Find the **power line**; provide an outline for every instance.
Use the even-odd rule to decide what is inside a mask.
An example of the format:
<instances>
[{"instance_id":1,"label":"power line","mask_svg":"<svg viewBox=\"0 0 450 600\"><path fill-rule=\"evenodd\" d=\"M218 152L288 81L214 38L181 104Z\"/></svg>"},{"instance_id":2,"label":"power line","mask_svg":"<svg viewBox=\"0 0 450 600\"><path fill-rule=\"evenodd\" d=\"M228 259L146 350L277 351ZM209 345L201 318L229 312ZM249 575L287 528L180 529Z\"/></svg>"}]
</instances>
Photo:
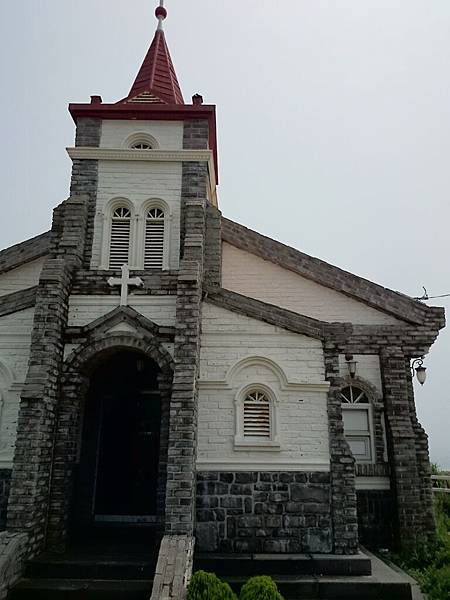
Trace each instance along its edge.
<instances>
[{"instance_id":1,"label":"power line","mask_svg":"<svg viewBox=\"0 0 450 600\"><path fill-rule=\"evenodd\" d=\"M450 297L450 293L433 296L429 296L426 288L424 287L423 286L424 294L422 297L417 297L413 299L420 301L425 301L433 299L443 298Z\"/></svg>"}]
</instances>

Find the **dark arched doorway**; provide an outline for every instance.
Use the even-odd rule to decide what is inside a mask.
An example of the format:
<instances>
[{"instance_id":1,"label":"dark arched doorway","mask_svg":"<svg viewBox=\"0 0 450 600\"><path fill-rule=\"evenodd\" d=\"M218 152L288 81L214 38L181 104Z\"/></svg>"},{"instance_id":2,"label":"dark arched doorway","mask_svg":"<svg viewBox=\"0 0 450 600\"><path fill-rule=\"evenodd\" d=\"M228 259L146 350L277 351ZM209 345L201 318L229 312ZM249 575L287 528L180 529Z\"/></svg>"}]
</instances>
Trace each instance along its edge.
<instances>
[{"instance_id":1,"label":"dark arched doorway","mask_svg":"<svg viewBox=\"0 0 450 600\"><path fill-rule=\"evenodd\" d=\"M136 351L122 350L106 353L91 372L83 412L79 453L75 475L74 496L72 506L72 533L86 535L86 530L91 528L152 526L160 523L162 515L161 498L163 498L166 479L164 449L166 445L165 437L166 409L161 401L161 374L158 365L151 359Z\"/></svg>"}]
</instances>

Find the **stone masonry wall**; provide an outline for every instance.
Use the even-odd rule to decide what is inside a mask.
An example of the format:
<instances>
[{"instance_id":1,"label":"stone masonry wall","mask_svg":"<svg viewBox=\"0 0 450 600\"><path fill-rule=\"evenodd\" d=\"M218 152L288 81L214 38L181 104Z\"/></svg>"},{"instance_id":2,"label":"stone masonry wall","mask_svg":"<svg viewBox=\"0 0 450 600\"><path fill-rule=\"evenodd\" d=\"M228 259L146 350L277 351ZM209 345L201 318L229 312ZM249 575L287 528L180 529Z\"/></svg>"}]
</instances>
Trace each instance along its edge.
<instances>
[{"instance_id":1,"label":"stone masonry wall","mask_svg":"<svg viewBox=\"0 0 450 600\"><path fill-rule=\"evenodd\" d=\"M397 506L397 538L403 546L413 545L424 536L433 532L434 528L429 529L428 512L432 508L423 503L422 490L423 481L420 475L416 451L416 438L410 414L408 375L405 366L405 357L399 348L392 347L384 350L381 356L382 371L385 394L388 445L392 471L392 477Z\"/></svg>"},{"instance_id":2,"label":"stone masonry wall","mask_svg":"<svg viewBox=\"0 0 450 600\"><path fill-rule=\"evenodd\" d=\"M358 550L358 535L355 478L355 461L345 438L344 433L340 395L339 360L338 354L332 343L326 342L324 347L326 371L326 377L330 382L330 388L328 396L328 411L332 497L332 511L334 542L334 553L339 554L355 554Z\"/></svg>"},{"instance_id":3,"label":"stone masonry wall","mask_svg":"<svg viewBox=\"0 0 450 600\"><path fill-rule=\"evenodd\" d=\"M98 160L85 160L75 159L73 161L71 185L70 190L72 195L82 194L87 197L88 219L84 248L84 264L89 267L92 254L92 247L94 232L94 223L96 207L97 190L98 182ZM101 138L102 126L102 122L100 119L86 118L80 118L77 122L75 145L83 147L99 147Z\"/></svg>"},{"instance_id":4,"label":"stone masonry wall","mask_svg":"<svg viewBox=\"0 0 450 600\"><path fill-rule=\"evenodd\" d=\"M79 196L67 200L54 211L50 254L43 268L37 293L28 372L21 398L11 491L8 512L8 530L28 534L30 542L28 550L31 556L44 548L53 454L54 430L64 349L63 335L66 326L72 273L75 268L81 264L86 223L87 202L85 197Z\"/></svg>"},{"instance_id":5,"label":"stone masonry wall","mask_svg":"<svg viewBox=\"0 0 450 600\"><path fill-rule=\"evenodd\" d=\"M11 473L12 473L11 469L0 469L0 530L4 530L6 526L7 507L10 489Z\"/></svg>"},{"instance_id":6,"label":"stone masonry wall","mask_svg":"<svg viewBox=\"0 0 450 600\"><path fill-rule=\"evenodd\" d=\"M207 192L209 183L206 163L183 163L182 179L181 234L180 268L178 277L176 315L176 330L174 350L175 368L170 409L166 499L166 534L171 535L192 535L195 517L195 473L197 422L198 414L197 385L199 366L201 309L203 286ZM192 137L200 141L200 134L192 133ZM196 128L186 123L186 131Z\"/></svg>"},{"instance_id":7,"label":"stone masonry wall","mask_svg":"<svg viewBox=\"0 0 450 600\"><path fill-rule=\"evenodd\" d=\"M202 552L271 553L330 553L333 547L332 534L330 473L258 472L199 472L197 476L197 523L196 527L197 549Z\"/></svg>"}]
</instances>

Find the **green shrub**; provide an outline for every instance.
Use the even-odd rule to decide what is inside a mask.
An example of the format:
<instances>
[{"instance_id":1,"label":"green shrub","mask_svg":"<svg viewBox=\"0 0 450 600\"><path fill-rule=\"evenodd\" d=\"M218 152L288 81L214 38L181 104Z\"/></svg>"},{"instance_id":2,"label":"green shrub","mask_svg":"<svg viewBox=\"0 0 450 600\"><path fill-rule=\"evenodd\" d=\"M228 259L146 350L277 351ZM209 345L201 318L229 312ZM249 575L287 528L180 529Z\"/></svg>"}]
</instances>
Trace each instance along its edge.
<instances>
[{"instance_id":1,"label":"green shrub","mask_svg":"<svg viewBox=\"0 0 450 600\"><path fill-rule=\"evenodd\" d=\"M240 594L239 600L283 600L283 598L279 592L275 583L270 577L262 576L254 577L247 582L243 587Z\"/></svg>"},{"instance_id":2,"label":"green shrub","mask_svg":"<svg viewBox=\"0 0 450 600\"><path fill-rule=\"evenodd\" d=\"M237 598L227 583L223 582L214 574L201 571L197 571L193 576L188 587L187 596L187 600L237 600Z\"/></svg>"},{"instance_id":3,"label":"green shrub","mask_svg":"<svg viewBox=\"0 0 450 600\"><path fill-rule=\"evenodd\" d=\"M404 551L398 556L392 559L407 571L419 582L422 592L426 593L429 600L441 600L450 598L450 498L448 494L437 492L435 496L436 536L431 540L425 540L421 543L417 543L414 548ZM433 474L439 474L439 468L432 464Z\"/></svg>"}]
</instances>

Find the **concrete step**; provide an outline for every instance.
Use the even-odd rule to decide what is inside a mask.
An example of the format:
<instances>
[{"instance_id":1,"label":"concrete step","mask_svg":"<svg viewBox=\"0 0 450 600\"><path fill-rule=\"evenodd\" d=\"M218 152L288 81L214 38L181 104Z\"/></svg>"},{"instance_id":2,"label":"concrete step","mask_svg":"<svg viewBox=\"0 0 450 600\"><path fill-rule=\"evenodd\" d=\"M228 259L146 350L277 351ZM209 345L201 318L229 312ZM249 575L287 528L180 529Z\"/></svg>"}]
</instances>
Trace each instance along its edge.
<instances>
[{"instance_id":1,"label":"concrete step","mask_svg":"<svg viewBox=\"0 0 450 600\"><path fill-rule=\"evenodd\" d=\"M235 575L250 576L276 573L278 575L290 575L359 576L372 575L371 559L365 554L361 552L353 556L321 555L289 554L282 555L256 554L197 554L194 561L195 569L213 572L220 576Z\"/></svg>"},{"instance_id":2,"label":"concrete step","mask_svg":"<svg viewBox=\"0 0 450 600\"><path fill-rule=\"evenodd\" d=\"M350 577L312 577L308 576L294 577L272 574L280 592L286 600L303 600L307 599L318 600L412 600L411 587L408 582L381 582L370 576ZM246 581L247 577L239 577L227 576L222 579L228 582L234 591L238 593Z\"/></svg>"},{"instance_id":3,"label":"concrete step","mask_svg":"<svg viewBox=\"0 0 450 600\"><path fill-rule=\"evenodd\" d=\"M25 575L28 579L65 579L130 580L148 580L154 578L155 560L131 559L97 558L93 560L92 558L60 557L48 555L34 560L28 564Z\"/></svg>"},{"instance_id":4,"label":"concrete step","mask_svg":"<svg viewBox=\"0 0 450 600\"><path fill-rule=\"evenodd\" d=\"M148 600L151 594L152 586L152 580L129 581L117 580L69 579L53 579L22 579L19 583L9 594L8 600Z\"/></svg>"}]
</instances>

